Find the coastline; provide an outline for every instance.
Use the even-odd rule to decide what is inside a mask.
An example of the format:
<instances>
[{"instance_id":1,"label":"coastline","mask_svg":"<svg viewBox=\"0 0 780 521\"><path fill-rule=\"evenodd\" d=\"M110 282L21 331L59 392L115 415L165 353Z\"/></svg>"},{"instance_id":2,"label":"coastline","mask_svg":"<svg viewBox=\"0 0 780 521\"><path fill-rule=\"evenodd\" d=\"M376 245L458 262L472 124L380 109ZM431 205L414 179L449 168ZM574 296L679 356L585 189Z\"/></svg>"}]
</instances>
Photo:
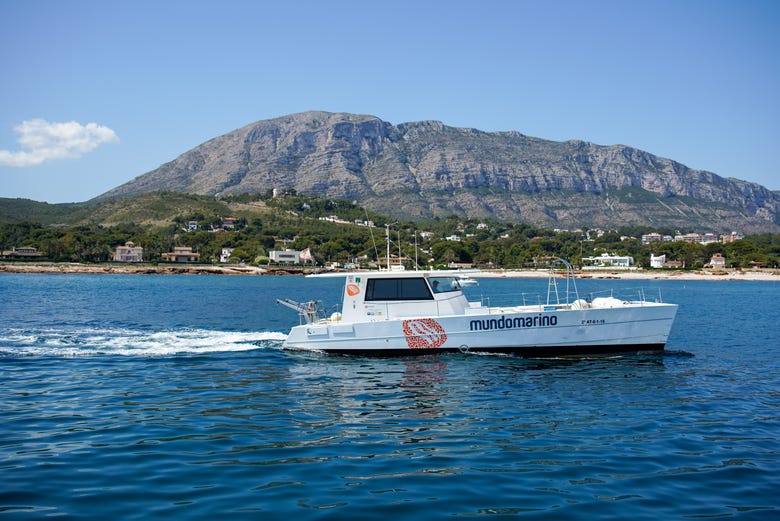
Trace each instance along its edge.
<instances>
[{"instance_id":1,"label":"coastline","mask_svg":"<svg viewBox=\"0 0 780 521\"><path fill-rule=\"evenodd\" d=\"M0 273L27 273L50 274L163 274L224 275L254 275L277 274L266 269L252 266L230 265L164 264L160 265L142 264L124 264L114 263L94 264L43 262L0 262Z\"/></svg>"},{"instance_id":2,"label":"coastline","mask_svg":"<svg viewBox=\"0 0 780 521\"><path fill-rule=\"evenodd\" d=\"M605 269L601 270L577 271L574 278L581 279L613 279L636 280L691 280L720 281L724 280L735 281L780 281L780 270L735 270L731 269L718 271L706 270L699 271L677 270L616 270ZM530 278L546 278L550 275L548 270L490 270L470 275L475 278L483 277L488 278L511 278L515 277Z\"/></svg>"},{"instance_id":3,"label":"coastline","mask_svg":"<svg viewBox=\"0 0 780 521\"><path fill-rule=\"evenodd\" d=\"M120 264L116 263L94 264L42 262L0 262L0 273L80 274L180 274L203 275L253 276L264 275L300 275L314 272L311 268L271 267L259 267L244 265L171 264L149 265ZM592 270L577 273L577 278L642 280L693 280L776 281L780 282L780 270L734 270L716 271L706 270L698 271L676 270L616 270ZM475 278L547 278L550 273L546 270L485 270L468 274Z\"/></svg>"}]
</instances>

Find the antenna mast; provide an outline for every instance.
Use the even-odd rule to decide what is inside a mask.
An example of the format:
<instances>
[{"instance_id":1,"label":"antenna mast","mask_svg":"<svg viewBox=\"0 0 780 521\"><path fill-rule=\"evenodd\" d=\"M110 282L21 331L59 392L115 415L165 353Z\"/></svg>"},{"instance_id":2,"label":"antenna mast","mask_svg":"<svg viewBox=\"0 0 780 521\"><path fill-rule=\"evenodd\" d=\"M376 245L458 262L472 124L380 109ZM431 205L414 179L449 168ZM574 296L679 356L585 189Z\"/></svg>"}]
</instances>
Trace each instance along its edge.
<instances>
[{"instance_id":1,"label":"antenna mast","mask_svg":"<svg viewBox=\"0 0 780 521\"><path fill-rule=\"evenodd\" d=\"M389 271L391 270L390 261L390 225L386 223L386 245L387 251L386 256L387 270Z\"/></svg>"},{"instance_id":2,"label":"antenna mast","mask_svg":"<svg viewBox=\"0 0 780 521\"><path fill-rule=\"evenodd\" d=\"M417 232L415 228L414 233L415 254L415 270L419 270L418 257L418 251L417 236Z\"/></svg>"}]
</instances>

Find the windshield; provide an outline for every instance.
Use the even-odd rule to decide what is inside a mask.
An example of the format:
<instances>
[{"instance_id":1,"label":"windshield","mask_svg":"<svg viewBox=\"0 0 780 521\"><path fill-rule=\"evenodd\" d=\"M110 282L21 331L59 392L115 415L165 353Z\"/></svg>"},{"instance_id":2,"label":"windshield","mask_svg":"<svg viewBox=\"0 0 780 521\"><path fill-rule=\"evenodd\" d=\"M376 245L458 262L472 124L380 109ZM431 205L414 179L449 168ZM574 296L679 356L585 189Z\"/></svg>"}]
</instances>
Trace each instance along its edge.
<instances>
[{"instance_id":1,"label":"windshield","mask_svg":"<svg viewBox=\"0 0 780 521\"><path fill-rule=\"evenodd\" d=\"M369 279L367 282L365 301L391 301L414 300L432 300L433 298L430 291L426 285L423 277L417 278L381 278Z\"/></svg>"},{"instance_id":2,"label":"windshield","mask_svg":"<svg viewBox=\"0 0 780 521\"><path fill-rule=\"evenodd\" d=\"M432 289L434 293L440 293L456 291L460 290L461 288L460 284L456 277L430 277L429 280Z\"/></svg>"}]
</instances>

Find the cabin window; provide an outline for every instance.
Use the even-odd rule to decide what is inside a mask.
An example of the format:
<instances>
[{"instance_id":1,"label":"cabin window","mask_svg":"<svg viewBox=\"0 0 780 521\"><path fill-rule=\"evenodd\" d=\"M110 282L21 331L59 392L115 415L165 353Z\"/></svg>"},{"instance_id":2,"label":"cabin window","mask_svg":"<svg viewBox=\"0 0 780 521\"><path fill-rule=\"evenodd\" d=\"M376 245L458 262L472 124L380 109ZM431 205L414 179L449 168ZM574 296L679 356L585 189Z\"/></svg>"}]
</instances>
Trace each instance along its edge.
<instances>
[{"instance_id":1,"label":"cabin window","mask_svg":"<svg viewBox=\"0 0 780 521\"><path fill-rule=\"evenodd\" d=\"M454 277L431 277L430 279L431 287L434 293L442 293L456 291L460 290L461 288L459 281Z\"/></svg>"},{"instance_id":2,"label":"cabin window","mask_svg":"<svg viewBox=\"0 0 780 521\"><path fill-rule=\"evenodd\" d=\"M412 300L432 300L433 297L424 279L422 278L376 278L367 280L365 301L389 301Z\"/></svg>"}]
</instances>

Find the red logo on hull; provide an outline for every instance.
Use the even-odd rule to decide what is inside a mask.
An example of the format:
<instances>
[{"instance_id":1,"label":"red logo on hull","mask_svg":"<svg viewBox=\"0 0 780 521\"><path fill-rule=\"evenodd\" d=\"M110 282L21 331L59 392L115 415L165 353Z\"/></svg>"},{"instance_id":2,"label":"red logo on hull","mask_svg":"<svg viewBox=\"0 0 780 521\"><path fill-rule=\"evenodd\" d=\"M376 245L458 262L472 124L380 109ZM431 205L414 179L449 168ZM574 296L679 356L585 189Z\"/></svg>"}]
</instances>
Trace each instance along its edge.
<instances>
[{"instance_id":1,"label":"red logo on hull","mask_svg":"<svg viewBox=\"0 0 780 521\"><path fill-rule=\"evenodd\" d=\"M443 327L436 321L429 318L423 319L403 320L403 331L408 345L410 349L434 349L439 347L445 343L447 339L446 333Z\"/></svg>"}]
</instances>

